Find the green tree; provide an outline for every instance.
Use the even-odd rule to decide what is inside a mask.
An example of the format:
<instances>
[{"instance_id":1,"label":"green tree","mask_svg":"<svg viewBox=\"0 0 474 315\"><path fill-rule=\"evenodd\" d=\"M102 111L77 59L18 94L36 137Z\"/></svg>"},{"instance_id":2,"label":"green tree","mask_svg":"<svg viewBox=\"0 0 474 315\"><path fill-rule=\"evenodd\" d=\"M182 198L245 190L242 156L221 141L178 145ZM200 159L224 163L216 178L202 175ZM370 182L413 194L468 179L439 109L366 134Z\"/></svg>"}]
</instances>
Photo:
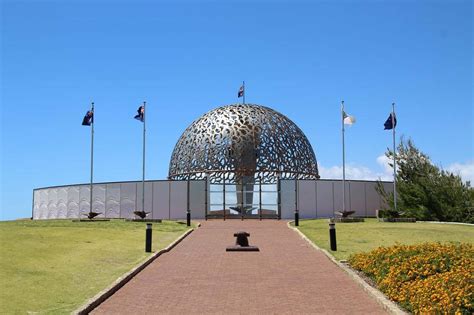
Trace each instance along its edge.
<instances>
[{"instance_id":1,"label":"green tree","mask_svg":"<svg viewBox=\"0 0 474 315\"><path fill-rule=\"evenodd\" d=\"M398 147L396 158L397 164L397 210L403 212L406 217L414 217L419 220L432 220L465 222L474 223L474 190L466 185L459 176L444 170L432 164L428 156L422 152L416 147L410 138L407 142L402 138ZM394 211L393 198L393 192L387 193L380 181L377 186L377 190L390 208L389 210ZM389 149L385 154L392 162L393 160L393 152ZM393 163L389 165L393 167Z\"/></svg>"}]
</instances>

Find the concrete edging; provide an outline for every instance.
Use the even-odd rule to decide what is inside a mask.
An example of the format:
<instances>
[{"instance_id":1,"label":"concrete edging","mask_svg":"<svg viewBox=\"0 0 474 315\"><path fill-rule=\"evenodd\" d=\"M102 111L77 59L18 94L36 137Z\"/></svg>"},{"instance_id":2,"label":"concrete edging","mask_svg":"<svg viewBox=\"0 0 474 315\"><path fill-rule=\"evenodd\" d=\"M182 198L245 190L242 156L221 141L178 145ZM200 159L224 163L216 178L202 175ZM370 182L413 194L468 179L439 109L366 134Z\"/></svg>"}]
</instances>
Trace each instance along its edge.
<instances>
[{"instance_id":1,"label":"concrete edging","mask_svg":"<svg viewBox=\"0 0 474 315\"><path fill-rule=\"evenodd\" d=\"M177 245L183 240L190 234L194 231L194 228L191 228L184 233L169 245L165 248L155 253L149 257L144 261L122 276L117 279L114 283L90 299L84 304L80 307L71 313L74 314L81 315L88 314L94 309L111 296L116 292L140 272L157 258L163 254L169 251ZM197 222L197 228L199 228L201 224Z\"/></svg>"},{"instance_id":2,"label":"concrete edging","mask_svg":"<svg viewBox=\"0 0 474 315\"><path fill-rule=\"evenodd\" d=\"M313 248L322 252L334 263L343 270L361 287L372 297L386 310L392 314L396 314L399 315L408 313L404 311L394 302L388 299L382 292L375 288L370 285L356 273L352 270L343 264L338 261L326 250L321 248L315 244L298 229L295 227L291 226L292 221L287 222L287 227L297 232L300 236L302 238L310 244Z\"/></svg>"},{"instance_id":3,"label":"concrete edging","mask_svg":"<svg viewBox=\"0 0 474 315\"><path fill-rule=\"evenodd\" d=\"M459 225L470 226L474 226L474 224L469 223L457 222L453 222L435 221L417 221L417 223L422 223L439 224L446 224Z\"/></svg>"}]
</instances>

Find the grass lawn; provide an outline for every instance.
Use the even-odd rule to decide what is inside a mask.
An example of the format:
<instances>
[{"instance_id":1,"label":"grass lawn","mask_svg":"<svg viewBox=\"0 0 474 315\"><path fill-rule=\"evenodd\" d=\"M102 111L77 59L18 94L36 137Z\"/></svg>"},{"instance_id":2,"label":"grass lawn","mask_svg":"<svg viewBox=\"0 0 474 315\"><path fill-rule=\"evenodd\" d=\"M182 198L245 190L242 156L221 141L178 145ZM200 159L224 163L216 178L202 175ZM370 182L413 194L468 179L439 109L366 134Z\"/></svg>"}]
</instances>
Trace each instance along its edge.
<instances>
[{"instance_id":1,"label":"grass lawn","mask_svg":"<svg viewBox=\"0 0 474 315\"><path fill-rule=\"evenodd\" d=\"M439 224L418 222L416 223L396 223L380 222L376 219L366 219L365 222L357 223L336 223L337 252L330 252L328 223L328 219L319 219L317 220L301 220L299 230L304 234L318 246L327 250L339 260L346 259L353 253L366 252L381 246L389 246L396 243L407 244L411 244L427 242L437 242L474 243L474 226L470 226L451 224Z\"/></svg>"},{"instance_id":2,"label":"grass lawn","mask_svg":"<svg viewBox=\"0 0 474 315\"><path fill-rule=\"evenodd\" d=\"M35 221L18 221L0 222L0 314L24 314L28 312L49 313L69 313L109 285L126 272L150 255L144 251L145 241L145 223L127 222L120 220L114 220L107 222L73 222L69 220L57 220ZM165 247L187 230L186 224L164 221L161 223L153 223L153 251L157 251Z\"/></svg>"}]
</instances>

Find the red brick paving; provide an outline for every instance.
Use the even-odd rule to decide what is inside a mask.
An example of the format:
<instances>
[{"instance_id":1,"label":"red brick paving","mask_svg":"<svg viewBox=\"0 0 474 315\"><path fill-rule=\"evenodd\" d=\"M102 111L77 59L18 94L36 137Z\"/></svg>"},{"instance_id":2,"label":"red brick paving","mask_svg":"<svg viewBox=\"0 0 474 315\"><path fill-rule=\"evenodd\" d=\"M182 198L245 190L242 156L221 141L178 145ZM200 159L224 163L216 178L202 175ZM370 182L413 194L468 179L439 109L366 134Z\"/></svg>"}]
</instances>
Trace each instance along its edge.
<instances>
[{"instance_id":1,"label":"red brick paving","mask_svg":"<svg viewBox=\"0 0 474 315\"><path fill-rule=\"evenodd\" d=\"M111 297L94 310L95 314L233 314L241 313L252 314L382 314L387 313L370 296L321 252L314 249L296 233L288 228L285 221L228 220L203 222L202 227L196 230L171 251L157 259ZM232 233L242 230L250 232L249 244L259 246L261 252L226 252L225 247L236 243Z\"/></svg>"}]
</instances>

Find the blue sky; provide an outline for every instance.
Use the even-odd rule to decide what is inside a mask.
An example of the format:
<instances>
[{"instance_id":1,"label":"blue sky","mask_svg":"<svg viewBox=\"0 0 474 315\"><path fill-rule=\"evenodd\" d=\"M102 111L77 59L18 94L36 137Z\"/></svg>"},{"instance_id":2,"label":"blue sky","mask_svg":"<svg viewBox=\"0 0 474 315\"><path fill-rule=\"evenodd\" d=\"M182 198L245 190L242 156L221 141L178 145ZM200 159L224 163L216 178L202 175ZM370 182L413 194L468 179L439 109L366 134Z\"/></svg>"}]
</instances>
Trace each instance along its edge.
<instances>
[{"instance_id":1,"label":"blue sky","mask_svg":"<svg viewBox=\"0 0 474 315\"><path fill-rule=\"evenodd\" d=\"M167 176L168 164L174 144L187 126L205 112L222 105L238 102L236 95L242 80L246 80L247 102L269 106L289 117L303 130L314 147L323 178L339 178L341 165L340 101L345 100L347 112L358 120L346 133L346 158L349 178L386 178L389 173L380 157L391 143L391 133L383 130L383 124L391 109L391 102L397 103L398 133L408 137L438 165L460 173L465 180L474 179L473 78L473 1L228 1L224 3L216 1L4 1L1 5L1 220L30 216L32 191L35 187L89 182L89 129L80 123L92 100L96 103L95 181L137 180L141 178L141 124L132 118L141 102L147 100L147 179L162 179Z\"/></svg>"}]
</instances>

